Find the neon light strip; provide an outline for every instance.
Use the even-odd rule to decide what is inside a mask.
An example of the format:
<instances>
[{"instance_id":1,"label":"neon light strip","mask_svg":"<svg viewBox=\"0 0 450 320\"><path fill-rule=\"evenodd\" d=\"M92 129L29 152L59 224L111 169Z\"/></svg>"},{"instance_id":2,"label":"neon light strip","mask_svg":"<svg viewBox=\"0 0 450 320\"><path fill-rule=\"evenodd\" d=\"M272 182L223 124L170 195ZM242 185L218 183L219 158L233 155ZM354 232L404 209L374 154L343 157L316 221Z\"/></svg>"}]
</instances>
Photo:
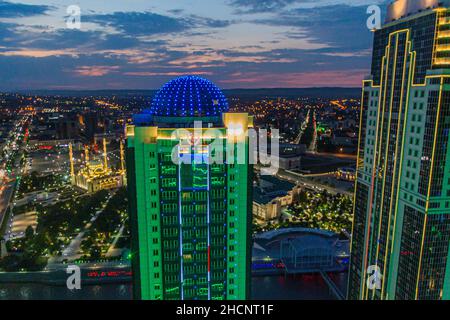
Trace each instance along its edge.
<instances>
[{"instance_id":1,"label":"neon light strip","mask_svg":"<svg viewBox=\"0 0 450 320\"><path fill-rule=\"evenodd\" d=\"M422 263L424 247L426 229L428 221L428 213L430 201L431 191L431 185L433 176L434 164L436 154L435 154L437 142L437 136L439 125L440 119L440 115L444 82L442 77L440 83L439 98L437 108L435 129L434 134L434 138L432 155L431 160L430 173L428 186L427 197L425 212L424 222L422 234L422 239L419 263L417 277L416 286L416 290L415 299L418 300L419 289L419 285L420 275L422 267Z\"/></svg>"},{"instance_id":2,"label":"neon light strip","mask_svg":"<svg viewBox=\"0 0 450 320\"><path fill-rule=\"evenodd\" d=\"M386 84L388 75L389 65L387 61L386 57L389 56L390 45L389 44L385 50L385 55L382 60L382 66L381 75L378 107L376 140L375 147L378 151L375 150L375 158L373 162L372 174L372 178L370 192L370 200L368 218L366 222L365 242L365 253L363 273L362 284L362 293L361 297L365 296L365 299L367 299L368 292L368 288L366 286L366 279L368 262L369 248L369 244L370 240L374 197L375 179L378 175L379 159L378 157L380 153L381 147L381 143L379 143L383 132L382 128L384 124L384 110L386 95ZM385 77L385 81L381 80ZM379 125L381 120L381 126Z\"/></svg>"},{"instance_id":3,"label":"neon light strip","mask_svg":"<svg viewBox=\"0 0 450 320\"><path fill-rule=\"evenodd\" d=\"M397 176L396 170L397 166L398 159L397 154L398 156L399 129L401 126L402 111L404 95L404 81L406 74L406 66L408 54L409 46L409 30L407 30L406 35L406 43L404 51L403 70L402 75L401 94L398 113L399 113L398 121L396 131L396 137L394 159L394 170L391 191L391 197L389 205L389 211L388 224L386 246L385 250L383 275L385 280L388 279L388 281L392 280L386 276L386 270L388 258L388 247L390 238L391 222L394 193L395 183L394 183L396 176L399 183L400 181L400 176ZM384 295L386 287L386 281L383 281L382 285L381 298L382 300ZM397 182L397 188L396 199L398 202L399 191L400 193L400 187ZM405 131L402 131L403 135L402 144L402 149L405 136ZM405 104L405 114L407 114L408 104ZM400 161L400 166L399 171L402 172L402 164ZM405 124L408 118L404 118ZM397 47L398 45L398 34L397 36ZM394 209L397 210L397 204ZM396 211L394 211L394 215L396 216ZM393 257L389 257L389 261ZM395 227L393 230L395 234ZM401 152L403 154L403 148ZM393 225L395 226L395 220Z\"/></svg>"},{"instance_id":4,"label":"neon light strip","mask_svg":"<svg viewBox=\"0 0 450 320\"><path fill-rule=\"evenodd\" d=\"M210 245L210 189L211 191L210 182L210 161L209 157L208 157L207 166L207 232L208 262L207 274L208 284L208 300L211 300L211 266ZM211 151L208 145L208 156L209 156L209 155Z\"/></svg>"},{"instance_id":5,"label":"neon light strip","mask_svg":"<svg viewBox=\"0 0 450 320\"><path fill-rule=\"evenodd\" d=\"M360 281L360 298L363 298L365 283L366 272L367 256L370 228L371 213L372 211L373 194L376 166L376 161L373 161L370 192L371 197L368 210L366 208L366 218L364 235L365 239L365 251L364 255L365 255L363 270L362 269L363 276ZM373 80L367 80L362 83L370 83L370 88L378 88L378 109L381 105L382 87L382 83L377 86L373 84ZM374 150L376 149L378 144L379 130L380 112L378 112L377 117L375 140ZM363 89L361 102L362 100L360 115L360 128L362 128L362 118L363 110L364 106L363 101L365 89ZM354 199L353 212L355 212L356 194L357 194L356 189L357 189L358 179L356 179L355 184ZM361 129L359 135L358 151L360 149L360 146L362 139ZM358 152L357 163L357 167L359 164L360 158ZM384 72L384 58L382 64L382 72ZM352 235L354 231L354 224L353 222L352 231ZM364 164L364 156L362 161ZM352 236L351 242L353 242L353 238ZM380 77L383 78L383 73ZM366 127L367 125L367 120L366 121ZM350 246L353 248L353 245ZM349 282L350 284L350 277Z\"/></svg>"},{"instance_id":6,"label":"neon light strip","mask_svg":"<svg viewBox=\"0 0 450 320\"><path fill-rule=\"evenodd\" d=\"M183 236L182 231L183 233L182 214L182 204L181 197L182 193L181 178L181 162L179 159L178 179L179 183L178 181L179 189L178 187L179 195L178 194L179 202L179 218L180 232L179 236L180 242L180 282L181 282L180 286L181 300L184 300L184 281L183 260ZM178 155L180 158L180 146L178 146Z\"/></svg>"},{"instance_id":7,"label":"neon light strip","mask_svg":"<svg viewBox=\"0 0 450 320\"><path fill-rule=\"evenodd\" d=\"M433 43L433 47L434 51L433 54L432 63L433 67L436 63L437 57L437 46L438 48L437 40L439 37L440 30L439 29L440 24L440 19L441 13L439 12L436 13L435 27ZM425 79L425 83L426 85L426 81Z\"/></svg>"},{"instance_id":8,"label":"neon light strip","mask_svg":"<svg viewBox=\"0 0 450 320\"><path fill-rule=\"evenodd\" d=\"M353 206L352 211L354 216L355 216L356 208L356 199L358 180L358 174L360 158L360 154L362 129L362 117L364 105L364 94L365 90L363 88L362 92L361 105L360 115L360 119L358 145L356 175L356 177L353 198ZM350 242L350 256L351 256L353 249L353 244L355 224L355 218L353 218L352 228ZM350 275L348 278L348 282L347 287L350 288L350 284L351 278ZM366 122L366 131L367 129L367 120ZM348 292L348 296L349 298L349 294ZM364 161L364 157L363 160L361 161Z\"/></svg>"},{"instance_id":9,"label":"neon light strip","mask_svg":"<svg viewBox=\"0 0 450 320\"><path fill-rule=\"evenodd\" d=\"M419 267L417 273L416 290L416 294L415 299L417 300L419 296L419 286L420 274L422 270L422 265L423 251L425 243L425 234L427 226L428 220L428 210L430 205L431 185L432 180L433 182L434 159L436 155L435 153L436 149L437 137L437 133L439 126L442 98L442 92L444 88L444 78L440 76L441 80L439 90L439 99L437 108L436 119L436 123L434 133L433 151L431 155L430 179L428 182L428 186L427 199L425 211L425 216L423 224L422 237L422 243L420 248L420 252ZM436 46L436 34L437 30L435 31L435 37L434 41ZM436 29L437 29L437 21L436 23Z\"/></svg>"},{"instance_id":10,"label":"neon light strip","mask_svg":"<svg viewBox=\"0 0 450 320\"><path fill-rule=\"evenodd\" d=\"M384 165L383 168L383 175L381 197L379 216L378 235L377 233L376 243L377 247L376 252L376 265L378 266L379 261L380 243L381 229L384 207L384 195L386 184L386 175L388 162L389 152L389 145L391 126L392 115L393 99L394 92L395 86L395 81L397 74L397 69L398 43L398 34L397 32L390 35L389 41L389 45L392 41L392 37L395 33L395 48L393 68L392 72L391 89L389 107L389 116L388 120L386 145ZM375 289L372 292L372 300L375 296ZM388 65L390 61L389 56L387 57ZM385 114L383 111L383 118ZM382 285L384 287L384 280ZM384 265L387 263L384 261Z\"/></svg>"},{"instance_id":11,"label":"neon light strip","mask_svg":"<svg viewBox=\"0 0 450 320\"><path fill-rule=\"evenodd\" d=\"M406 135L405 133L407 129L406 126L409 112L410 94L411 83L413 82L414 73L414 69L410 68L408 76L408 90L406 98L406 108L404 117L403 132L404 132L402 141L400 161L400 170L399 175L397 180L397 184L399 184L401 180L401 177L403 173L403 164L405 144ZM400 194L401 185L397 193L395 213L394 220L393 233L393 237L391 243L391 247L390 254L392 255L394 250L394 246L396 233L396 226L398 210L398 205ZM407 48L409 53L410 61L410 66L413 65L413 61L415 58L415 52L411 52L412 45L411 41L408 41L408 46ZM408 37L409 39L409 34Z\"/></svg>"}]
</instances>

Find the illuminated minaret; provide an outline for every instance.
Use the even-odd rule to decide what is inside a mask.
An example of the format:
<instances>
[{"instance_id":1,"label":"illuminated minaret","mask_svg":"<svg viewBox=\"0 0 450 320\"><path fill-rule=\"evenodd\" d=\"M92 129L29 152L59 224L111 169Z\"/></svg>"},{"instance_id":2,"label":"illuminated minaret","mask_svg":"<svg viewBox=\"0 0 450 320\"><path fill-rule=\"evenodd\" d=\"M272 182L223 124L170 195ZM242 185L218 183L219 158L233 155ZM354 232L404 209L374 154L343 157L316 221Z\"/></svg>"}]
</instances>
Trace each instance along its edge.
<instances>
[{"instance_id":1,"label":"illuminated minaret","mask_svg":"<svg viewBox=\"0 0 450 320\"><path fill-rule=\"evenodd\" d=\"M85 145L85 162L86 168L90 169L89 168L90 166L90 162L89 149L87 145Z\"/></svg>"},{"instance_id":2,"label":"illuminated minaret","mask_svg":"<svg viewBox=\"0 0 450 320\"><path fill-rule=\"evenodd\" d=\"M125 170L125 154L122 140L120 140L120 155L121 167L121 171L124 172Z\"/></svg>"},{"instance_id":3,"label":"illuminated minaret","mask_svg":"<svg viewBox=\"0 0 450 320\"><path fill-rule=\"evenodd\" d=\"M358 156L348 295L349 299L402 300L450 300L450 74L450 0L398 0L389 4L386 24L380 29L375 31L371 74L363 83L360 119L360 134Z\"/></svg>"},{"instance_id":4,"label":"illuminated minaret","mask_svg":"<svg viewBox=\"0 0 450 320\"><path fill-rule=\"evenodd\" d=\"M107 149L106 138L103 138L103 149L104 165L104 171L106 172L108 170L108 166Z\"/></svg>"},{"instance_id":5,"label":"illuminated minaret","mask_svg":"<svg viewBox=\"0 0 450 320\"><path fill-rule=\"evenodd\" d=\"M71 143L69 145L69 150L70 166L71 178L72 184L74 184L75 178L74 161L73 154L73 147Z\"/></svg>"}]
</instances>

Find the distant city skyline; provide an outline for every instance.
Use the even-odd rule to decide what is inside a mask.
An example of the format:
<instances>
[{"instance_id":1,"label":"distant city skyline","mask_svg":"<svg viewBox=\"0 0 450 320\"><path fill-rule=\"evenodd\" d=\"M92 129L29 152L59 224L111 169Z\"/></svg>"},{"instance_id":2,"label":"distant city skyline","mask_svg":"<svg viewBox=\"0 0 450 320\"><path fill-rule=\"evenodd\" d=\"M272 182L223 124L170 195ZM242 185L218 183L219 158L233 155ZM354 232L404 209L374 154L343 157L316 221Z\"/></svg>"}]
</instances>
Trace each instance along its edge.
<instances>
[{"instance_id":1,"label":"distant city skyline","mask_svg":"<svg viewBox=\"0 0 450 320\"><path fill-rule=\"evenodd\" d=\"M194 74L208 77L224 89L249 88L361 87L361 81L369 72L372 35L366 26L366 8L374 3L384 7L388 0L320 0L316 1L304 0L211 0L206 7L200 0L109 1L35 0L0 1L0 91L23 90L156 89L164 82L179 75ZM82 12L80 30L68 29L66 25L66 8L71 5L78 5Z\"/></svg>"}]
</instances>

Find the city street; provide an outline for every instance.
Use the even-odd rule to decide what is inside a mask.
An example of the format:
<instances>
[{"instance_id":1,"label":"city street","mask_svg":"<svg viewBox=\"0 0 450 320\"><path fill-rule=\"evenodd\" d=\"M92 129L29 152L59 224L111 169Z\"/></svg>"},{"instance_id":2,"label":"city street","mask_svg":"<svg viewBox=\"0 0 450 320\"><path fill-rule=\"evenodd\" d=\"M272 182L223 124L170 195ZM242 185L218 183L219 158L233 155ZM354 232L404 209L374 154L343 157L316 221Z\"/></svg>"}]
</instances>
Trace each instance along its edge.
<instances>
[{"instance_id":1,"label":"city street","mask_svg":"<svg viewBox=\"0 0 450 320\"><path fill-rule=\"evenodd\" d=\"M278 178L301 185L314 191L321 191L326 190L332 194L344 194L349 196L353 196L353 193L347 190L346 187L348 188L348 184L343 184L342 182L342 187L330 187L332 186L322 184L318 182L314 182L310 180L311 176L305 176L299 173L297 173L280 169L277 174Z\"/></svg>"},{"instance_id":2,"label":"city street","mask_svg":"<svg viewBox=\"0 0 450 320\"><path fill-rule=\"evenodd\" d=\"M13 193L15 183L11 183L7 185L6 185L3 190L0 196L0 226L2 226L3 222L7 215L7 210L11 201ZM1 233L1 227L0 229L0 238L4 235L2 234Z\"/></svg>"},{"instance_id":3,"label":"city street","mask_svg":"<svg viewBox=\"0 0 450 320\"><path fill-rule=\"evenodd\" d=\"M0 158L1 164L0 169L3 173L2 177L0 177L0 237L4 236L3 235L5 219L7 215L7 211L13 196L16 185L16 179L20 171L21 158L25 147L21 143L23 138L22 134L25 135L25 127L29 118L25 116L18 119L15 123L14 130L10 132L8 141L2 150L3 158Z\"/></svg>"}]
</instances>

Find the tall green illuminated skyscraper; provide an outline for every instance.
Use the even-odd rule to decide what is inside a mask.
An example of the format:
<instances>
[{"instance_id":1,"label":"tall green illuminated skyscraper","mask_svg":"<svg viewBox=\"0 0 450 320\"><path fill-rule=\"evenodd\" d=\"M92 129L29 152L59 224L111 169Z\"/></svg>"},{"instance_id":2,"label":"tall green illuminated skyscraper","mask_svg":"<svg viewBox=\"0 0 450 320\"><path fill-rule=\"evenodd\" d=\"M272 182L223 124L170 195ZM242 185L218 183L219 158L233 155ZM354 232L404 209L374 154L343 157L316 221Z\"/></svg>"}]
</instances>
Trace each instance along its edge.
<instances>
[{"instance_id":1,"label":"tall green illuminated skyscraper","mask_svg":"<svg viewBox=\"0 0 450 320\"><path fill-rule=\"evenodd\" d=\"M134 117L134 125L127 127L127 157L128 181L132 227L132 251L134 287L134 298L148 300L243 300L249 298L251 249L251 210L252 170L249 164L249 145L247 131L252 125L252 118L243 113L228 113L228 103L221 91L209 81L195 76L189 76L176 79L168 83L157 93L149 110Z\"/></svg>"},{"instance_id":2,"label":"tall green illuminated skyscraper","mask_svg":"<svg viewBox=\"0 0 450 320\"><path fill-rule=\"evenodd\" d=\"M450 299L450 149L449 145L450 119L450 0L398 0L389 5L386 25L375 31L371 76L363 84L359 149L358 160L348 297L352 299L429 300ZM373 281L376 269L380 281Z\"/></svg>"}]
</instances>

